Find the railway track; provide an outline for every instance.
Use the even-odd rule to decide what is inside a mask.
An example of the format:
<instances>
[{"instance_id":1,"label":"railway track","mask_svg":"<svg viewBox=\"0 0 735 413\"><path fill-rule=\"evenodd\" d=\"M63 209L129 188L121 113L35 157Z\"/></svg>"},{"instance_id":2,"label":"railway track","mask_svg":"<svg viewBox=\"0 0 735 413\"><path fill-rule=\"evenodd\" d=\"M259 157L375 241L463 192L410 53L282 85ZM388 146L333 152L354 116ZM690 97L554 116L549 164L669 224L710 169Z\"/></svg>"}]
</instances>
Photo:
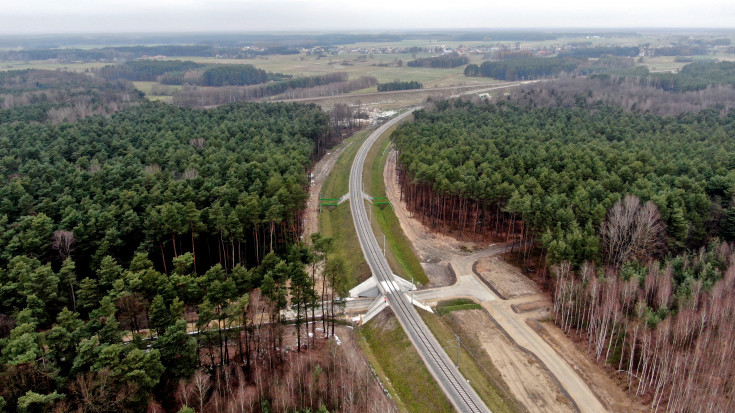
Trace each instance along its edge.
<instances>
[{"instance_id":1,"label":"railway track","mask_svg":"<svg viewBox=\"0 0 735 413\"><path fill-rule=\"evenodd\" d=\"M389 128L411 114L414 108L384 124L370 135L358 151L352 166L349 185L350 191L350 203L353 215L353 220L363 252L374 276L378 282L380 291L388 302L429 370L456 409L461 412L490 412L469 384L461 375L437 340L431 333L408 298L401 286L393 281L393 274L374 235L367 215L362 193L362 175L365 159L369 150L377 139Z\"/></svg>"}]
</instances>

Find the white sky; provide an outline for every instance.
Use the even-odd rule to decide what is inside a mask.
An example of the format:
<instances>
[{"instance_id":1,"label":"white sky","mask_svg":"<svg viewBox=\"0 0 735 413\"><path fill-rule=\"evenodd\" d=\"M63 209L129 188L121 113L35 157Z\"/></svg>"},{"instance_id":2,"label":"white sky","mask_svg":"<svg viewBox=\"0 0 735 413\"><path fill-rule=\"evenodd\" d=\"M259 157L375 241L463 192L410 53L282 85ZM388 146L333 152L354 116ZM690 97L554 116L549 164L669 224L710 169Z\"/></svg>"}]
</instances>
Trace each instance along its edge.
<instances>
[{"instance_id":1,"label":"white sky","mask_svg":"<svg viewBox=\"0 0 735 413\"><path fill-rule=\"evenodd\" d=\"M417 29L522 28L644 28L662 27L695 28L735 28L735 2L731 0L531 0L524 1L502 0L288 0L7 0L0 0L0 34L63 33L168 32L296 31L300 30L321 31L337 30L346 31Z\"/></svg>"}]
</instances>

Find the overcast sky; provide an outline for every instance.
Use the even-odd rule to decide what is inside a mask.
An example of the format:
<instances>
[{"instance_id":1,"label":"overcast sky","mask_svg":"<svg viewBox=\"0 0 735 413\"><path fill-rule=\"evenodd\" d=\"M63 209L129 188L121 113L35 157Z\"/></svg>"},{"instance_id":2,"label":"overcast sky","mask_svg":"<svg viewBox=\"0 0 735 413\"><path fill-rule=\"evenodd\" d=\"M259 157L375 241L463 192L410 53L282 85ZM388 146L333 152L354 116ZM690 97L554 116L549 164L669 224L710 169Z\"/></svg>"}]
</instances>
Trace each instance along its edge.
<instances>
[{"instance_id":1,"label":"overcast sky","mask_svg":"<svg viewBox=\"0 0 735 413\"><path fill-rule=\"evenodd\" d=\"M735 28L735 2L731 0L602 0L550 0L546 1L480 0L257 0L0 0L0 34L66 33L177 32L338 30L351 31L442 28L609 28L678 27Z\"/></svg>"}]
</instances>

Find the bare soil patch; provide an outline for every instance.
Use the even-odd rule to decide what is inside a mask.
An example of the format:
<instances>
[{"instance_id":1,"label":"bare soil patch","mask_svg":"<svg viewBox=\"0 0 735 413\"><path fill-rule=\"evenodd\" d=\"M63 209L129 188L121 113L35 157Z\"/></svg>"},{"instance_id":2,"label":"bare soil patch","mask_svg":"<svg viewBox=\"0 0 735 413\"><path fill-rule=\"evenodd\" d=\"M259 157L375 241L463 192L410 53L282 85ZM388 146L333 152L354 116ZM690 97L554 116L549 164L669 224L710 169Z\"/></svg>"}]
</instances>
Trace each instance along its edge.
<instances>
[{"instance_id":1,"label":"bare soil patch","mask_svg":"<svg viewBox=\"0 0 735 413\"><path fill-rule=\"evenodd\" d=\"M450 286L456 282L456 276L446 262L441 262L437 263L431 262L421 262L421 265L427 275L429 275L431 281L430 286L435 287Z\"/></svg>"},{"instance_id":2,"label":"bare soil patch","mask_svg":"<svg viewBox=\"0 0 735 413\"><path fill-rule=\"evenodd\" d=\"M483 258L478 261L475 268L478 275L505 299L509 299L542 293L537 285L523 274L520 270L496 256Z\"/></svg>"},{"instance_id":3,"label":"bare soil patch","mask_svg":"<svg viewBox=\"0 0 735 413\"><path fill-rule=\"evenodd\" d=\"M545 310L549 308L551 304L551 302L547 300L536 300L534 301L524 302L516 304L512 304L511 307L513 311L520 314L525 313L531 312L539 310Z\"/></svg>"},{"instance_id":4,"label":"bare soil patch","mask_svg":"<svg viewBox=\"0 0 735 413\"><path fill-rule=\"evenodd\" d=\"M306 212L304 216L304 238L307 239L311 234L319 231L318 221L319 201L319 197L324 181L331 171L340 155L347 146L341 145L324 155L314 166L312 170L312 180L309 189L309 199L308 197Z\"/></svg>"},{"instance_id":5,"label":"bare soil patch","mask_svg":"<svg viewBox=\"0 0 735 413\"><path fill-rule=\"evenodd\" d=\"M634 400L621 388L619 384L603 370L610 367L597 364L585 351L579 347L580 343L575 343L556 326L551 322L543 322L529 319L527 322L582 378L592 390L598 398L611 412L644 412L650 409Z\"/></svg>"},{"instance_id":6,"label":"bare soil patch","mask_svg":"<svg viewBox=\"0 0 735 413\"><path fill-rule=\"evenodd\" d=\"M484 310L468 310L450 313L458 326L466 332L474 334L509 388L513 396L531 412L571 412L576 411L574 405L542 363L530 353L519 347L511 340L506 335Z\"/></svg>"}]
</instances>

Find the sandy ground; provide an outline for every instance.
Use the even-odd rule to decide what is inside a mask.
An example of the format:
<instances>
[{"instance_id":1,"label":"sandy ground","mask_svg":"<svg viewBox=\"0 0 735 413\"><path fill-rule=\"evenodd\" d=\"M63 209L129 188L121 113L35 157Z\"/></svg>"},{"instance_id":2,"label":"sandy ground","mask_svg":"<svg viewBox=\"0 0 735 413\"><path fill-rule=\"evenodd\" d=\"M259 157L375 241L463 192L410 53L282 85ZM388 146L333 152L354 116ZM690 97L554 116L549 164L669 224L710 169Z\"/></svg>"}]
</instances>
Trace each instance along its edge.
<instances>
[{"instance_id":1,"label":"sandy ground","mask_svg":"<svg viewBox=\"0 0 735 413\"><path fill-rule=\"evenodd\" d=\"M479 259L477 262L474 269L477 274L496 291L499 296L504 299L509 299L542 293L537 285L531 280L522 274L519 269L506 262L498 256Z\"/></svg>"},{"instance_id":2,"label":"sandy ground","mask_svg":"<svg viewBox=\"0 0 735 413\"><path fill-rule=\"evenodd\" d=\"M575 407L564 391L549 372L532 353L526 352L516 346L502 330L481 310L451 312L451 317L456 321L458 326L466 332L476 332L477 338L510 389L514 397L527 408L529 412L569 412L576 411Z\"/></svg>"},{"instance_id":3,"label":"sandy ground","mask_svg":"<svg viewBox=\"0 0 735 413\"><path fill-rule=\"evenodd\" d=\"M514 312L536 331L572 368L587 384L608 410L616 412L643 411L647 409L644 406L633 401L607 374L602 368L598 365L560 330L553 322L541 322L537 320L548 320L551 315L549 311L552 304L548 296L542 293L536 284L522 273L519 269L504 261L500 256L480 259L476 264L474 270L494 290L504 296Z\"/></svg>"}]
</instances>

